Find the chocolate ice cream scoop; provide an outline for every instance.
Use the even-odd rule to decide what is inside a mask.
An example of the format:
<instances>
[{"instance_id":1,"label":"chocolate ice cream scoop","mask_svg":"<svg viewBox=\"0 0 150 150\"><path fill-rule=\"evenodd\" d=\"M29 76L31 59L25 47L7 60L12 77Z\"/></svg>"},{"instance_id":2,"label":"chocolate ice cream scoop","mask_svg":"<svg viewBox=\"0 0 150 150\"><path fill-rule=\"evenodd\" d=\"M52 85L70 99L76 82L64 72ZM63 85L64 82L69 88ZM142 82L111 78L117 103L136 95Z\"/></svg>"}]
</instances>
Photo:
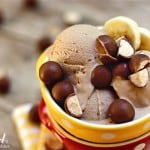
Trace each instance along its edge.
<instances>
[{"instance_id":1,"label":"chocolate ice cream scoop","mask_svg":"<svg viewBox=\"0 0 150 150\"><path fill-rule=\"evenodd\" d=\"M83 67L89 63L95 62L95 57L97 57L97 53L95 49L95 45L96 43L95 39L101 34L107 34L103 31L98 30L95 26L89 25L75 25L63 31L56 39L52 47L50 47L47 51L47 56L48 56L50 60L58 62L65 66L63 67L66 68L66 64L68 66L70 66L68 71L72 72L72 66L83 66ZM75 71L78 71L78 69L75 69Z\"/></svg>"}]
</instances>

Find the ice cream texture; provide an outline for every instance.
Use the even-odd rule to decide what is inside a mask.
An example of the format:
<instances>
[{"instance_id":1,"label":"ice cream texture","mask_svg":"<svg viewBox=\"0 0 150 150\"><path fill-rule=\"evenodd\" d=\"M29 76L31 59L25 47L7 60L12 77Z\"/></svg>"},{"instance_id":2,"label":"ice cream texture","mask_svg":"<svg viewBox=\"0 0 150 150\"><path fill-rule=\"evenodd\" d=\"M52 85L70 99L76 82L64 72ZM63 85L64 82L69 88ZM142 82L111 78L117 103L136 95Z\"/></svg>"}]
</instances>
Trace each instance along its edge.
<instances>
[{"instance_id":1,"label":"ice cream texture","mask_svg":"<svg viewBox=\"0 0 150 150\"><path fill-rule=\"evenodd\" d=\"M98 52L96 48L96 39L101 35L109 35L113 38L113 35L109 34L113 32L107 29L109 25L107 22L102 28L98 28L94 26L90 25L75 25L68 28L58 35L53 45L44 52L47 60L58 62L60 64L69 80L73 85L75 90L75 94L77 95L83 114L81 119L89 121L106 123L106 124L111 122L107 115L110 104L117 98L123 98L130 102L133 106L135 110L135 119L136 119L150 112L150 96L149 92L150 86L150 74L148 74L148 82L145 87L140 88L133 85L128 79L116 78L112 80L110 87L101 89L95 89L91 82L91 74L94 68L99 65L104 65L99 58ZM145 50L140 49L140 43L142 43L142 48L144 43L142 37L144 36L144 40L149 40L150 43L150 34L145 37L138 27L135 23L136 28L134 28L133 34L130 35L126 30L132 31L132 21L128 23L128 28L123 26L124 21L123 23L122 19L117 25L121 24L124 28L124 32L119 35L120 37L125 36L130 40L132 45L135 49L137 53L143 53L148 56L150 56L150 47L145 46ZM114 36L118 32L116 28L115 30ZM115 28L115 24L112 24L112 28ZM149 66L147 71L150 72ZM131 23L131 27L130 28L130 23Z\"/></svg>"},{"instance_id":2,"label":"ice cream texture","mask_svg":"<svg viewBox=\"0 0 150 150\"><path fill-rule=\"evenodd\" d=\"M106 108L103 107L108 107L114 98L113 94L110 93L112 92L108 89L104 90L101 90L101 92L95 90L95 91L90 79L91 77L91 72L95 65L98 65L98 61L100 63L97 57L97 52L95 49L95 39L101 34L106 34L105 31L101 31L101 32L95 27L91 25L76 25L67 29L60 34L57 38L53 46L51 46L48 50L47 48L46 54L49 58L49 60L55 61L60 63L62 67L67 73L67 75L74 84L76 88L76 92L78 96L81 107L84 112L82 117L83 119L94 120L99 120L103 118L104 119L106 115ZM103 97L102 100L100 100L102 96ZM105 93L107 94L102 94Z\"/></svg>"}]
</instances>

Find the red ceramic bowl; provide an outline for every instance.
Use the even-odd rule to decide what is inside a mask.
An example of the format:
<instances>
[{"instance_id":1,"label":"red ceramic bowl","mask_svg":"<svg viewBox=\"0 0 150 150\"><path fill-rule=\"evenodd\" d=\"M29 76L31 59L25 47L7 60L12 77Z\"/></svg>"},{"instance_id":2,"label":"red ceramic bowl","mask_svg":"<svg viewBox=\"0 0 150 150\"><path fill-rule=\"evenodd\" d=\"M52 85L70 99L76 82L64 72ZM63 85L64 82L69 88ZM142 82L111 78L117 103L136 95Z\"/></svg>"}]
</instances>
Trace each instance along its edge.
<instances>
[{"instance_id":1,"label":"red ceramic bowl","mask_svg":"<svg viewBox=\"0 0 150 150\"><path fill-rule=\"evenodd\" d=\"M128 141L118 143L108 144L101 144L85 141L78 138L70 134L66 131L52 118L50 114L47 113L46 107L44 101L42 100L39 107L39 111L40 117L42 121L43 124L48 128L56 133L62 140L66 149L69 150L150 150L150 132L147 133L141 136Z\"/></svg>"}]
</instances>

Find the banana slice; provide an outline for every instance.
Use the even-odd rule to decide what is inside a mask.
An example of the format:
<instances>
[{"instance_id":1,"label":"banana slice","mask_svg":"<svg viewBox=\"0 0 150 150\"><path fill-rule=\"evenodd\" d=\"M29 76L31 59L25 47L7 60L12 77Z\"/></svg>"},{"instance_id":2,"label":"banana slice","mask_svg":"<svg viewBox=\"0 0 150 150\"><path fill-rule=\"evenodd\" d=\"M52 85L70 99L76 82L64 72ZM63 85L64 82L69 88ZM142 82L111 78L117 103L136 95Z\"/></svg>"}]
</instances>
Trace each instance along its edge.
<instances>
[{"instance_id":1,"label":"banana slice","mask_svg":"<svg viewBox=\"0 0 150 150\"><path fill-rule=\"evenodd\" d=\"M118 17L113 18L107 21L106 22L104 25L104 29L108 34L109 35L116 40L117 39L120 37L125 36L128 38L132 45L136 50L139 48L140 44L140 34L139 30L138 25L136 22L131 19L127 17L122 16L118 16Z\"/></svg>"},{"instance_id":2,"label":"banana slice","mask_svg":"<svg viewBox=\"0 0 150 150\"><path fill-rule=\"evenodd\" d=\"M150 52L150 31L144 28L140 27L139 29L141 36L141 42L140 49L149 50Z\"/></svg>"},{"instance_id":3,"label":"banana slice","mask_svg":"<svg viewBox=\"0 0 150 150\"><path fill-rule=\"evenodd\" d=\"M97 26L98 31L99 30L103 30L105 28L102 26Z\"/></svg>"}]
</instances>

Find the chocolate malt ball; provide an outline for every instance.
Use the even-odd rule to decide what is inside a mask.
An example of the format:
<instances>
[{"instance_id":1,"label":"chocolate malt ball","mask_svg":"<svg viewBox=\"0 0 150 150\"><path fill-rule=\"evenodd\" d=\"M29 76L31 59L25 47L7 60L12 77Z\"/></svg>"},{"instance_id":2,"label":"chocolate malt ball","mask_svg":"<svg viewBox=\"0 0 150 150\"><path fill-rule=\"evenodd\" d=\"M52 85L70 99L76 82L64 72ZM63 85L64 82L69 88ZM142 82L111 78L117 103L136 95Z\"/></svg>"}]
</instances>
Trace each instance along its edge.
<instances>
[{"instance_id":1,"label":"chocolate malt ball","mask_svg":"<svg viewBox=\"0 0 150 150\"><path fill-rule=\"evenodd\" d=\"M3 23L5 19L4 20L4 15L2 11L0 9L0 24L4 24Z\"/></svg>"},{"instance_id":2,"label":"chocolate malt ball","mask_svg":"<svg viewBox=\"0 0 150 150\"><path fill-rule=\"evenodd\" d=\"M24 3L26 7L31 8L36 8L38 5L38 0L24 0Z\"/></svg>"},{"instance_id":3,"label":"chocolate malt ball","mask_svg":"<svg viewBox=\"0 0 150 150\"><path fill-rule=\"evenodd\" d=\"M64 75L63 71L60 65L56 62L52 61L49 61L45 63L40 67L39 74L40 79L47 85L51 86L62 79L63 79Z\"/></svg>"},{"instance_id":4,"label":"chocolate malt ball","mask_svg":"<svg viewBox=\"0 0 150 150\"><path fill-rule=\"evenodd\" d=\"M134 107L126 100L122 99L116 99L110 106L108 110L108 115L112 120L115 123L123 123L131 121L134 119L135 113Z\"/></svg>"},{"instance_id":5,"label":"chocolate malt ball","mask_svg":"<svg viewBox=\"0 0 150 150\"><path fill-rule=\"evenodd\" d=\"M52 40L49 38L51 37L45 36L41 37L37 42L37 46L39 51L42 52L45 50L47 49L45 48L47 48L52 44Z\"/></svg>"},{"instance_id":6,"label":"chocolate malt ball","mask_svg":"<svg viewBox=\"0 0 150 150\"><path fill-rule=\"evenodd\" d=\"M29 120L34 123L36 124L40 124L41 120L40 122L40 119L38 111L38 105L34 105L34 107L33 105L29 113Z\"/></svg>"},{"instance_id":7,"label":"chocolate malt ball","mask_svg":"<svg viewBox=\"0 0 150 150\"><path fill-rule=\"evenodd\" d=\"M91 77L91 81L94 87L98 89L105 88L109 86L111 82L112 78L112 76L111 72L108 67L99 65L99 66L96 67L92 72Z\"/></svg>"},{"instance_id":8,"label":"chocolate malt ball","mask_svg":"<svg viewBox=\"0 0 150 150\"><path fill-rule=\"evenodd\" d=\"M52 95L56 102L60 105L64 105L64 102L68 95L74 93L74 89L72 84L70 82L66 81L63 81L56 83L52 89Z\"/></svg>"},{"instance_id":9,"label":"chocolate malt ball","mask_svg":"<svg viewBox=\"0 0 150 150\"><path fill-rule=\"evenodd\" d=\"M0 93L3 94L7 94L5 93L9 92L10 88L10 80L7 76L3 75L5 76L1 76L0 79Z\"/></svg>"},{"instance_id":10,"label":"chocolate malt ball","mask_svg":"<svg viewBox=\"0 0 150 150\"><path fill-rule=\"evenodd\" d=\"M120 77L124 79L127 79L130 73L129 66L128 68L128 63L124 62L120 63L119 63L114 66L112 71L113 73L113 77L119 76Z\"/></svg>"}]
</instances>

